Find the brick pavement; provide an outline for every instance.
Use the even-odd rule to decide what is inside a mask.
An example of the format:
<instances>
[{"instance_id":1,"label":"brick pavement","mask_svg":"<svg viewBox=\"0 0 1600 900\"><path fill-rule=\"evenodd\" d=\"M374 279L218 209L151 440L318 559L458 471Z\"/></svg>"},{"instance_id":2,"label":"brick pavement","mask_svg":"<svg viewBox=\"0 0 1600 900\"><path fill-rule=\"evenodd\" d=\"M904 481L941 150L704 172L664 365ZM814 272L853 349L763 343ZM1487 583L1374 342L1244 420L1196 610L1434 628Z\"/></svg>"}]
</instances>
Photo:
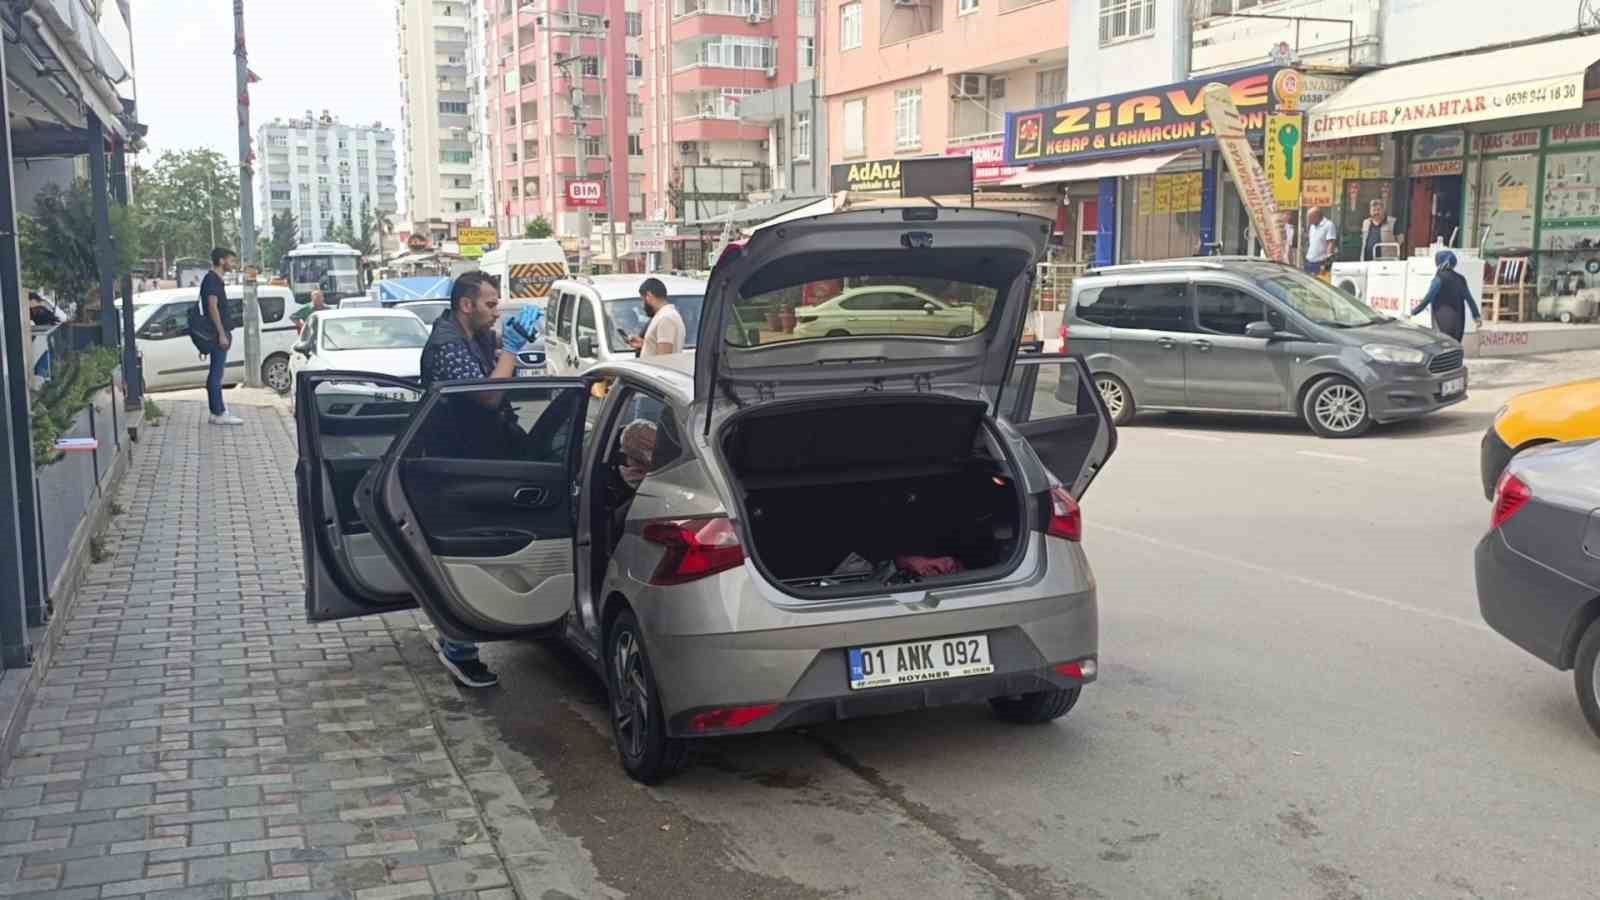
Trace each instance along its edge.
<instances>
[{"instance_id":1,"label":"brick pavement","mask_svg":"<svg viewBox=\"0 0 1600 900\"><path fill-rule=\"evenodd\" d=\"M268 895L357 898L538 896L550 888L583 891L560 876L545 836L470 716L449 713L451 688L432 665L410 614L312 626L303 621L303 585L292 473L297 453L289 420L274 406L235 408L247 421L241 429L206 426L202 402L164 399L166 424L144 430L109 535L110 558L90 570L12 760L0 779L0 896L217 898ZM464 777L440 735L471 755Z\"/></svg>"}]
</instances>

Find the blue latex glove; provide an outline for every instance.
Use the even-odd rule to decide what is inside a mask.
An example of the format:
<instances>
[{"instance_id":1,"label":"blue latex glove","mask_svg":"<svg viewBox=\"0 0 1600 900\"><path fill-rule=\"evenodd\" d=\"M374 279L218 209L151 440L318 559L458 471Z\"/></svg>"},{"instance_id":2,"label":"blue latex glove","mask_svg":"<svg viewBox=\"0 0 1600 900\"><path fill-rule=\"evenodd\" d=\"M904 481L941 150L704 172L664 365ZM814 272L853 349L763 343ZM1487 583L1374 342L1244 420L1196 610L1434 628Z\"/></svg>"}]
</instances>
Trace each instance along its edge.
<instances>
[{"instance_id":1,"label":"blue latex glove","mask_svg":"<svg viewBox=\"0 0 1600 900\"><path fill-rule=\"evenodd\" d=\"M536 306L529 305L520 310L517 315L505 322L503 329L502 348L505 352L515 354L539 334L545 311Z\"/></svg>"}]
</instances>

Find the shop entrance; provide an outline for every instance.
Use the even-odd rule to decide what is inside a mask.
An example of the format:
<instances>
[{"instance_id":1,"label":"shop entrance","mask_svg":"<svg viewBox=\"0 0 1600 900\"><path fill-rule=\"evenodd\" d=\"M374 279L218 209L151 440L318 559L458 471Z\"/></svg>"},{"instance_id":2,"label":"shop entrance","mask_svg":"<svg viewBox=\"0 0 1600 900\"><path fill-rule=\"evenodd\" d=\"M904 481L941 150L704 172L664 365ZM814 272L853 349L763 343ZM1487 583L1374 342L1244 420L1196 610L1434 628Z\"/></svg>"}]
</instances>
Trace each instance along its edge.
<instances>
[{"instance_id":1,"label":"shop entrance","mask_svg":"<svg viewBox=\"0 0 1600 900\"><path fill-rule=\"evenodd\" d=\"M1459 242L1458 229L1463 196L1463 177L1459 175L1412 178L1411 182L1410 213L1406 237L1406 244L1412 248L1428 247L1437 239L1451 246Z\"/></svg>"}]
</instances>

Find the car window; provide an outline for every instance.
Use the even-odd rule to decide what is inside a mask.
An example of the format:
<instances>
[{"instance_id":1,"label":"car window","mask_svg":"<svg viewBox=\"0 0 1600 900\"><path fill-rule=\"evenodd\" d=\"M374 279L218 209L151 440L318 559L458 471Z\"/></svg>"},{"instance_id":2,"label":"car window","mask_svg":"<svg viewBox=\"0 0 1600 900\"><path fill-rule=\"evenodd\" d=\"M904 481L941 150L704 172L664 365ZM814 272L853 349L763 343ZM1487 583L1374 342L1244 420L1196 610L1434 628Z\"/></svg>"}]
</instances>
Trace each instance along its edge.
<instances>
[{"instance_id":1,"label":"car window","mask_svg":"<svg viewBox=\"0 0 1600 900\"><path fill-rule=\"evenodd\" d=\"M630 350L627 340L629 336L642 338L650 318L645 311L642 298L632 297L604 301L604 308L607 319L607 338L613 353L624 353ZM704 297L698 294L672 294L668 299L684 321L686 333L685 343L688 350L695 348Z\"/></svg>"},{"instance_id":2,"label":"car window","mask_svg":"<svg viewBox=\"0 0 1600 900\"><path fill-rule=\"evenodd\" d=\"M323 323L322 348L331 351L373 350L422 348L428 339L427 329L413 316L366 316L331 319Z\"/></svg>"},{"instance_id":3,"label":"car window","mask_svg":"<svg viewBox=\"0 0 1600 900\"><path fill-rule=\"evenodd\" d=\"M581 297L575 298L577 306L575 335L576 339L581 341L584 337L595 339L598 335L593 306L593 302L589 298Z\"/></svg>"},{"instance_id":4,"label":"car window","mask_svg":"<svg viewBox=\"0 0 1600 900\"><path fill-rule=\"evenodd\" d=\"M283 295L269 294L258 295L258 307L260 312L261 320L265 325L277 322L283 319L286 307L286 303Z\"/></svg>"},{"instance_id":5,"label":"car window","mask_svg":"<svg viewBox=\"0 0 1600 900\"><path fill-rule=\"evenodd\" d=\"M368 529L355 506L356 486L407 425L422 395L420 391L368 382L326 382L316 385L314 411L319 451L326 463L334 488L332 493L337 505L335 513L345 534L367 533Z\"/></svg>"},{"instance_id":6,"label":"car window","mask_svg":"<svg viewBox=\"0 0 1600 900\"><path fill-rule=\"evenodd\" d=\"M1123 303L1114 289L1088 288L1080 290L1075 309L1077 317L1089 322L1110 327L1118 327L1121 323L1121 314Z\"/></svg>"},{"instance_id":7,"label":"car window","mask_svg":"<svg viewBox=\"0 0 1600 900\"><path fill-rule=\"evenodd\" d=\"M1267 320L1265 304L1259 299L1238 288L1224 285L1200 283L1195 286L1195 304L1197 323L1201 329L1227 335L1245 335L1248 324Z\"/></svg>"},{"instance_id":8,"label":"car window","mask_svg":"<svg viewBox=\"0 0 1600 900\"><path fill-rule=\"evenodd\" d=\"M1314 322L1324 325L1343 328L1364 326L1386 321L1387 317L1376 312L1360 300L1324 282L1287 267L1276 266L1256 280L1274 296Z\"/></svg>"},{"instance_id":9,"label":"car window","mask_svg":"<svg viewBox=\"0 0 1600 900\"><path fill-rule=\"evenodd\" d=\"M1121 327L1172 332L1190 331L1190 320L1185 282L1152 282L1150 283L1125 285L1105 289L1114 292L1124 301L1119 315Z\"/></svg>"},{"instance_id":10,"label":"car window","mask_svg":"<svg viewBox=\"0 0 1600 900\"><path fill-rule=\"evenodd\" d=\"M156 310L143 324L138 335L141 339L156 340L164 340L188 336L188 314L193 305L190 300L165 304Z\"/></svg>"},{"instance_id":11,"label":"car window","mask_svg":"<svg viewBox=\"0 0 1600 900\"><path fill-rule=\"evenodd\" d=\"M987 330L1003 297L995 286L928 276L891 273L842 277L824 272L823 278L736 298L724 340L737 347L788 341L851 336L851 323L826 314L840 308L853 312L864 309L882 313L859 325L875 336L963 339ZM948 306L935 315L927 313L923 297L938 297ZM836 297L861 288L877 288L855 294L833 306L825 306ZM784 322L792 314L795 324L791 331Z\"/></svg>"},{"instance_id":12,"label":"car window","mask_svg":"<svg viewBox=\"0 0 1600 900\"><path fill-rule=\"evenodd\" d=\"M564 291L559 294L559 304L557 328L557 336L566 340L571 340L574 309L574 294Z\"/></svg>"},{"instance_id":13,"label":"car window","mask_svg":"<svg viewBox=\"0 0 1600 900\"><path fill-rule=\"evenodd\" d=\"M580 440L578 410L589 394L587 387L515 386L504 390L443 392L418 427L417 438L404 449L407 457L559 463L567 462L572 440Z\"/></svg>"},{"instance_id":14,"label":"car window","mask_svg":"<svg viewBox=\"0 0 1600 900\"><path fill-rule=\"evenodd\" d=\"M607 464L628 487L635 487L649 474L664 468L683 456L683 440L672 409L660 399L631 388L621 399L621 404L608 445Z\"/></svg>"},{"instance_id":15,"label":"car window","mask_svg":"<svg viewBox=\"0 0 1600 900\"><path fill-rule=\"evenodd\" d=\"M851 311L865 311L887 309L888 295L877 293L864 293L852 296L840 301L839 308Z\"/></svg>"}]
</instances>

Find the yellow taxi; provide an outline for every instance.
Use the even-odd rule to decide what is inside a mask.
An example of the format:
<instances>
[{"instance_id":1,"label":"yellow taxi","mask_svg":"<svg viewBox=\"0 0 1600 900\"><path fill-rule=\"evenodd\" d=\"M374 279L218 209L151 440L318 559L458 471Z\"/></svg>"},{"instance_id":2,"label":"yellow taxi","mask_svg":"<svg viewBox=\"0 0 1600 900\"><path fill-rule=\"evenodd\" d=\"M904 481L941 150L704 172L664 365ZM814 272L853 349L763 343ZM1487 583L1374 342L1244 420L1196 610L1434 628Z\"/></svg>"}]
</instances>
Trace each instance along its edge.
<instances>
[{"instance_id":1,"label":"yellow taxi","mask_svg":"<svg viewBox=\"0 0 1600 900\"><path fill-rule=\"evenodd\" d=\"M1480 463L1485 495L1492 500L1497 481L1510 459L1523 450L1540 444L1600 438L1600 377L1536 390L1516 396L1498 411L1481 444Z\"/></svg>"}]
</instances>

